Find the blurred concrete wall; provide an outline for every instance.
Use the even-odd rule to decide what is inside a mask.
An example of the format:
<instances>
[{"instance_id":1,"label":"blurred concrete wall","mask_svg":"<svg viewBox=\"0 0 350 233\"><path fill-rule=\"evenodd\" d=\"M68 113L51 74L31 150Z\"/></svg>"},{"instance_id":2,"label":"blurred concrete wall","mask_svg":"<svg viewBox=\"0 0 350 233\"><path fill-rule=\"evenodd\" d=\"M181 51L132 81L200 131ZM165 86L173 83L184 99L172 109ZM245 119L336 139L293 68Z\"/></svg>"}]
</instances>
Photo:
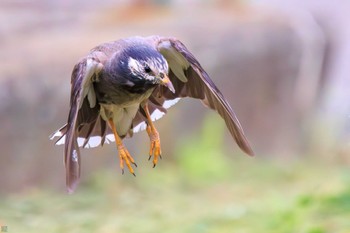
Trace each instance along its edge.
<instances>
[{"instance_id":1,"label":"blurred concrete wall","mask_svg":"<svg viewBox=\"0 0 350 233\"><path fill-rule=\"evenodd\" d=\"M186 7L178 1L164 1L160 4L156 1L136 1L129 4L114 3L107 1L99 3L80 1L74 3L67 1L43 1L20 3L5 1L0 4L0 47L1 51L0 78L0 117L2 128L0 132L1 153L0 170L4 175L0 176L1 192L16 190L41 184L56 186L64 186L64 175L62 158L63 148L54 146L48 139L48 135L66 122L70 89L70 76L72 68L76 61L95 45L127 36L155 34L178 37L190 48L207 70L234 108L258 156L295 156L297 152L319 146L318 140L325 140L311 135L317 131L314 123L324 111L333 113L341 118L349 105L345 103L342 111L333 111L334 106L338 106L348 94L347 66L344 62L344 40L349 34L334 34L334 25L341 27L341 23L332 20L335 12L346 16L340 7L318 14L301 5L290 12L287 7L267 1L258 5L241 2L224 1L201 3L194 1ZM164 150L170 157L177 145L177 137L199 131L205 110L197 101L184 100L157 124L161 133ZM115 149L113 145L101 149L84 150L84 173L108 167L116 168ZM141 134L127 141L133 154L144 154L148 147L145 135ZM238 149L232 146L229 138L227 150L236 153ZM343 133L332 134L334 142Z\"/></svg>"}]
</instances>

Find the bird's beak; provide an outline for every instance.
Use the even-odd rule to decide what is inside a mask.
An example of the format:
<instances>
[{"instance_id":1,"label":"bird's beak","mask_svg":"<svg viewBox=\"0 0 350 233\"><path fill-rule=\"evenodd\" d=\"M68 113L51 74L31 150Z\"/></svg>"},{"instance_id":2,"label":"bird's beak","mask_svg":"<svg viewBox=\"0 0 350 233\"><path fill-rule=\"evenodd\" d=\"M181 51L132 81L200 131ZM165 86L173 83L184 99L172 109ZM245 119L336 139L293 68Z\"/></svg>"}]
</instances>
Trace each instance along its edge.
<instances>
[{"instance_id":1,"label":"bird's beak","mask_svg":"<svg viewBox=\"0 0 350 233\"><path fill-rule=\"evenodd\" d=\"M175 93L175 89L172 83L167 75L165 75L161 80L161 85L163 85L167 87L171 92Z\"/></svg>"}]
</instances>

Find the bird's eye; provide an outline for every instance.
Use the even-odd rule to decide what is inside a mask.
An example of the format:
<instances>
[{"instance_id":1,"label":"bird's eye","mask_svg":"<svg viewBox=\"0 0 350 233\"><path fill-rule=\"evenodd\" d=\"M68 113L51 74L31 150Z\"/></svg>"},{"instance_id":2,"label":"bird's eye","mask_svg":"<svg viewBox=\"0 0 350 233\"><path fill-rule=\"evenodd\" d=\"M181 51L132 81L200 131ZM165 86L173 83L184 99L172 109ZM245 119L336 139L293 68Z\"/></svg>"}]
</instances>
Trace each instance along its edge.
<instances>
[{"instance_id":1,"label":"bird's eye","mask_svg":"<svg viewBox=\"0 0 350 233\"><path fill-rule=\"evenodd\" d=\"M147 65L145 65L144 70L146 73L151 73L152 72L151 68Z\"/></svg>"},{"instance_id":2,"label":"bird's eye","mask_svg":"<svg viewBox=\"0 0 350 233\"><path fill-rule=\"evenodd\" d=\"M163 79L164 78L164 74L162 73L160 73L160 78Z\"/></svg>"}]
</instances>

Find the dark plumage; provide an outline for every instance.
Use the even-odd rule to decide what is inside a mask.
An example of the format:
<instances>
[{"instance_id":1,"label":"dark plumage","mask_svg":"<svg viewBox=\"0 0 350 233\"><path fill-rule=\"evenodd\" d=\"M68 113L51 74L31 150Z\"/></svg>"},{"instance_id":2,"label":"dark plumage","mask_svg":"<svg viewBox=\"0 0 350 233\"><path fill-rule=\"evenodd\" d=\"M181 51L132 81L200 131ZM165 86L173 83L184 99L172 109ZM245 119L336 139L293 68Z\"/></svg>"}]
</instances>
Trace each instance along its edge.
<instances>
[{"instance_id":1,"label":"dark plumage","mask_svg":"<svg viewBox=\"0 0 350 233\"><path fill-rule=\"evenodd\" d=\"M90 51L90 53L76 64L72 72L70 109L67 124L53 134L50 139L58 137L57 144L65 144L65 160L67 175L67 186L69 191L73 191L78 181L80 174L80 157L79 146L86 147L92 147L112 141L116 141L121 163L121 169L126 164L130 172L134 174L132 164L136 165L132 157L122 143L122 139L126 136L131 136L135 132L146 129L151 141L150 157L154 156L153 162L155 166L161 154L159 134L152 123L166 113L166 109L173 105L182 97L190 97L199 99L207 106L217 111L224 120L231 134L241 149L250 155L254 154L244 134L241 126L231 107L196 59L178 39L153 36L150 37L133 37L99 45Z\"/></svg>"}]
</instances>

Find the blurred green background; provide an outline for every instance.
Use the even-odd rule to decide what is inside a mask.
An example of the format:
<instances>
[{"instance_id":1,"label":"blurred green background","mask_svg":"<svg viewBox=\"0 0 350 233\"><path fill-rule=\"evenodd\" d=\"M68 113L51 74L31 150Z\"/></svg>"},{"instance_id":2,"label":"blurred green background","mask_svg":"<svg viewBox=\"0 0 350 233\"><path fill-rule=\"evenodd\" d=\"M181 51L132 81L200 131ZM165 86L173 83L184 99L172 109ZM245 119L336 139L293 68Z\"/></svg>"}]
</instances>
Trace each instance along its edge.
<instances>
[{"instance_id":1,"label":"blurred green background","mask_svg":"<svg viewBox=\"0 0 350 233\"><path fill-rule=\"evenodd\" d=\"M270 232L341 233L350 232L350 67L350 30L348 26L350 3L346 0L329 1L323 0L293 1L255 0L228 1L164 0L85 1L49 0L29 1L5 0L0 2L0 118L1 122L0 139L1 150L0 165L0 232L243 232ZM231 104L242 124L256 154L253 158L244 155L234 143L220 117L195 100L185 99L169 110L168 114L156 123L162 140L163 158L154 170L148 159L149 139L144 131L124 141L137 162L136 178L129 174L121 175L116 148L112 145L82 151L82 182L73 196L66 193L62 146L55 146L47 137L66 122L69 106L70 76L73 65L93 47L100 43L134 35L150 35L176 36L193 52Z\"/></svg>"}]
</instances>

